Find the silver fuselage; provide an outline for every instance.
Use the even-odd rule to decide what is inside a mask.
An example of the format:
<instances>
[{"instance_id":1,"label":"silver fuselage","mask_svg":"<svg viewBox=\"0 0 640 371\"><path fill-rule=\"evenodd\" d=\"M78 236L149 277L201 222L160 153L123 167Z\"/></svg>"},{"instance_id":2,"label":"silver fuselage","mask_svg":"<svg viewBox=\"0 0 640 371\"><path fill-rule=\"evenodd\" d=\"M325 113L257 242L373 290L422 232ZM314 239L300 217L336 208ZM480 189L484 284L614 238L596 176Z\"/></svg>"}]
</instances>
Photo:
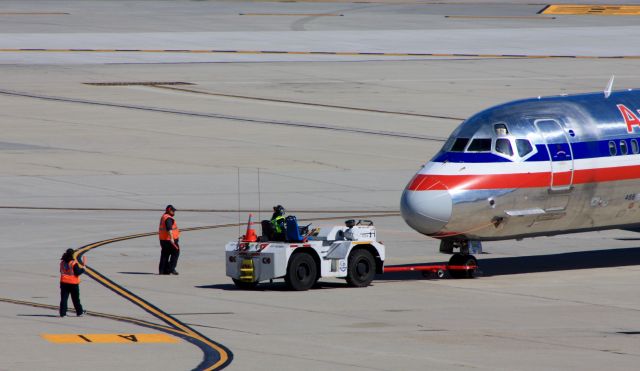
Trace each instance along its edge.
<instances>
[{"instance_id":1,"label":"silver fuselage","mask_svg":"<svg viewBox=\"0 0 640 371\"><path fill-rule=\"evenodd\" d=\"M421 169L404 190L401 201L402 216L411 227L426 235L447 239L498 240L611 228L632 228L640 226L640 91L617 91L606 98L603 93L595 93L521 100L489 108L464 121L453 133L440 152Z\"/></svg>"}]
</instances>

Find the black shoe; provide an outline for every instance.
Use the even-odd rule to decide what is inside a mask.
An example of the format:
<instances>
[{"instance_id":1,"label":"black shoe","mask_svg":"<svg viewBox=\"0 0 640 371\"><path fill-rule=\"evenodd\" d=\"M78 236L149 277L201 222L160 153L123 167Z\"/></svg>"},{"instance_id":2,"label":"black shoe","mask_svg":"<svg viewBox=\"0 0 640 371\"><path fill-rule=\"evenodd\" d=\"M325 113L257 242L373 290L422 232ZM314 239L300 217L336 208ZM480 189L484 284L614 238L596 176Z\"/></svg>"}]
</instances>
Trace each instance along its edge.
<instances>
[{"instance_id":1,"label":"black shoe","mask_svg":"<svg viewBox=\"0 0 640 371\"><path fill-rule=\"evenodd\" d=\"M174 270L175 271L173 271L169 274L175 275L179 275L179 273L178 272Z\"/></svg>"},{"instance_id":2,"label":"black shoe","mask_svg":"<svg viewBox=\"0 0 640 371\"><path fill-rule=\"evenodd\" d=\"M66 316L66 314L60 314L61 319L62 318Z\"/></svg>"}]
</instances>

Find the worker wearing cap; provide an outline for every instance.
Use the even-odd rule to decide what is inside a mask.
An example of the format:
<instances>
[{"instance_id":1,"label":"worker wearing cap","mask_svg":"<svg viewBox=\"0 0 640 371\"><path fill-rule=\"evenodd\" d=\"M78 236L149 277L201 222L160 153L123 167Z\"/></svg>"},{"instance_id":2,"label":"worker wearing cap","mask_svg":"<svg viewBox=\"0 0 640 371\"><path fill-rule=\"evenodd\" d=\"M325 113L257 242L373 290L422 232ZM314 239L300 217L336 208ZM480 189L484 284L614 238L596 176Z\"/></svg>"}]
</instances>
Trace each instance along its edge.
<instances>
[{"instance_id":1,"label":"worker wearing cap","mask_svg":"<svg viewBox=\"0 0 640 371\"><path fill-rule=\"evenodd\" d=\"M282 205L278 205L273 207L274 212L270 221L273 233L273 241L285 241L285 210Z\"/></svg>"},{"instance_id":2,"label":"worker wearing cap","mask_svg":"<svg viewBox=\"0 0 640 371\"><path fill-rule=\"evenodd\" d=\"M159 275L166 275L170 274L177 275L179 273L175 270L180 252L179 241L180 232L174 217L176 209L171 205L166 205L165 212L160 219L159 228L159 237L161 248L161 254L159 266Z\"/></svg>"},{"instance_id":3,"label":"worker wearing cap","mask_svg":"<svg viewBox=\"0 0 640 371\"><path fill-rule=\"evenodd\" d=\"M80 280L79 276L85 272L84 267L86 263L86 259L83 255L83 263L82 265L77 262L74 256L74 250L70 248L65 251L61 258L60 267L60 281L61 299L59 309L60 317L65 317L68 309L67 304L69 295L71 297L77 316L82 316L85 312L80 302L79 289Z\"/></svg>"}]
</instances>

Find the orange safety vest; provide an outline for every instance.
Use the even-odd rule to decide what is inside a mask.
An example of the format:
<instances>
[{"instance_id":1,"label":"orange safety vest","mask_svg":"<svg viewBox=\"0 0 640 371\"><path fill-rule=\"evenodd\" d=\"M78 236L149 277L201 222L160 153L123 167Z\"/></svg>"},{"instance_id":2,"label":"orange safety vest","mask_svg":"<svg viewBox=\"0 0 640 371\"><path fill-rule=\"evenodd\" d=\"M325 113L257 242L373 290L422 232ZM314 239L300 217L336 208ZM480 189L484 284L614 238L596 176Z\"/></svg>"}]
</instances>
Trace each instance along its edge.
<instances>
[{"instance_id":1,"label":"orange safety vest","mask_svg":"<svg viewBox=\"0 0 640 371\"><path fill-rule=\"evenodd\" d=\"M75 261L71 261L68 263L61 261L60 264L60 271L61 275L60 280L61 283L74 284L80 284L80 277L74 274L74 266L78 263Z\"/></svg>"},{"instance_id":2,"label":"orange safety vest","mask_svg":"<svg viewBox=\"0 0 640 371\"><path fill-rule=\"evenodd\" d=\"M174 240L179 239L180 233L176 222L174 218L169 215L170 214L165 213L161 218L159 226L159 240L171 240L172 235ZM169 218L173 219L173 224L171 232L171 236L170 235L166 228L166 220Z\"/></svg>"}]
</instances>

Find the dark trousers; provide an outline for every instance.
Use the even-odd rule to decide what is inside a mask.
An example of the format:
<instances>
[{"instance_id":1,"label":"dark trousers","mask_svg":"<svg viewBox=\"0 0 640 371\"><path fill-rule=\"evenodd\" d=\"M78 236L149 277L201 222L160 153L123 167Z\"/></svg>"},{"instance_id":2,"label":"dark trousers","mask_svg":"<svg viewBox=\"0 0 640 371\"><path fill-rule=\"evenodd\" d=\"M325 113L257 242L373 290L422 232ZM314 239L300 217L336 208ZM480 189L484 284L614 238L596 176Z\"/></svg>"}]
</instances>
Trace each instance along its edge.
<instances>
[{"instance_id":1,"label":"dark trousers","mask_svg":"<svg viewBox=\"0 0 640 371\"><path fill-rule=\"evenodd\" d=\"M60 316L65 316L68 309L67 304L69 295L71 295L72 301L77 315L83 314L83 308L80 301L80 297L79 286L78 284L60 283L61 295L61 300L59 310Z\"/></svg>"},{"instance_id":2,"label":"dark trousers","mask_svg":"<svg viewBox=\"0 0 640 371\"><path fill-rule=\"evenodd\" d=\"M165 240L160 240L161 248L161 253L159 265L159 274L163 275L169 274L175 271L177 264L180 251L174 247L171 241ZM176 241L176 245L178 245L179 241Z\"/></svg>"}]
</instances>

